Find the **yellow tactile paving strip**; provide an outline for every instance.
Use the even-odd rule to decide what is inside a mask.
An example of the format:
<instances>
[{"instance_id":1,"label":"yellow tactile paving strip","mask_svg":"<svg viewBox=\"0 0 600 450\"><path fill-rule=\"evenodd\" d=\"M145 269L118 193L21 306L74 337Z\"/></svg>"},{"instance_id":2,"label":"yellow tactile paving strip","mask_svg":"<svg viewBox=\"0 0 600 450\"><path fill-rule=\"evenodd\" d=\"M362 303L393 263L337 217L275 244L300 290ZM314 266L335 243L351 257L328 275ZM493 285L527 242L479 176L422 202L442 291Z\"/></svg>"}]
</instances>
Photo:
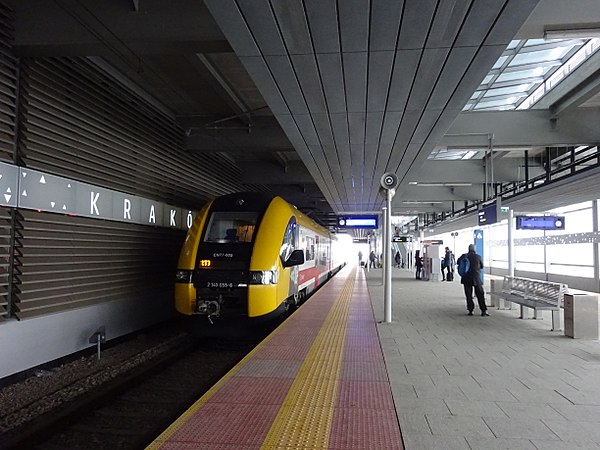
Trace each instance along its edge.
<instances>
[{"instance_id":1,"label":"yellow tactile paving strip","mask_svg":"<svg viewBox=\"0 0 600 450\"><path fill-rule=\"evenodd\" d=\"M354 268L347 276L345 284L324 322L274 422L263 444L263 449L288 448L327 448L334 401L343 353L346 328L356 273ZM146 448L152 450L158 449L207 403L214 394L226 383L271 339L277 334L277 329L253 350L221 379L204 395Z\"/></svg>"},{"instance_id":2,"label":"yellow tactile paving strip","mask_svg":"<svg viewBox=\"0 0 600 450\"><path fill-rule=\"evenodd\" d=\"M262 449L285 448L306 448L308 444L313 448L327 448L333 413L333 408L342 360L348 315L355 279L355 269L348 277L344 287L324 322L276 418L263 444Z\"/></svg>"}]
</instances>

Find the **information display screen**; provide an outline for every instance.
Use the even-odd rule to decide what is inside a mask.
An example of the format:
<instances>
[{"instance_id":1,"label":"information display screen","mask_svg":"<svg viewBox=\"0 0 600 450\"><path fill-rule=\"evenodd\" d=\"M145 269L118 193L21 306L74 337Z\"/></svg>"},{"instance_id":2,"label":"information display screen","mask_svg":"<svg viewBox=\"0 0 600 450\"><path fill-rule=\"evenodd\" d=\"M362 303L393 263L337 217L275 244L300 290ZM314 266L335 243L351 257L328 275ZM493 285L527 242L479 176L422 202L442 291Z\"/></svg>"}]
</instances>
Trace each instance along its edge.
<instances>
[{"instance_id":1,"label":"information display screen","mask_svg":"<svg viewBox=\"0 0 600 450\"><path fill-rule=\"evenodd\" d=\"M565 230L565 216L516 216L516 229L541 230Z\"/></svg>"},{"instance_id":2,"label":"information display screen","mask_svg":"<svg viewBox=\"0 0 600 450\"><path fill-rule=\"evenodd\" d=\"M345 216L343 217L338 217L338 226L342 228L351 228L374 229L378 229L378 216Z\"/></svg>"},{"instance_id":3,"label":"information display screen","mask_svg":"<svg viewBox=\"0 0 600 450\"><path fill-rule=\"evenodd\" d=\"M497 215L497 205L495 201L493 204L484 207L478 211L478 225L482 226L483 225L489 225L497 223L498 218Z\"/></svg>"}]
</instances>

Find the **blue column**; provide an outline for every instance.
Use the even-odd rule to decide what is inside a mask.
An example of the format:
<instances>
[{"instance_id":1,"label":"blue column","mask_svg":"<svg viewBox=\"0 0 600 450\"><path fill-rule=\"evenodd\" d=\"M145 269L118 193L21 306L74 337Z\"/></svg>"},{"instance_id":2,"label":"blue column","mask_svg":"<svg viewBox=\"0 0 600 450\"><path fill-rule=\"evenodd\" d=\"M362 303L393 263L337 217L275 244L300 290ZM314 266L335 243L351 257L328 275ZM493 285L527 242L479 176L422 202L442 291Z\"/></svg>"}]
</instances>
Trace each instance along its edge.
<instances>
[{"instance_id":1,"label":"blue column","mask_svg":"<svg viewBox=\"0 0 600 450\"><path fill-rule=\"evenodd\" d=\"M474 229L474 245L476 253L480 256L483 262L484 256L484 231L481 229ZM481 281L483 284L484 278L484 269L481 272Z\"/></svg>"}]
</instances>

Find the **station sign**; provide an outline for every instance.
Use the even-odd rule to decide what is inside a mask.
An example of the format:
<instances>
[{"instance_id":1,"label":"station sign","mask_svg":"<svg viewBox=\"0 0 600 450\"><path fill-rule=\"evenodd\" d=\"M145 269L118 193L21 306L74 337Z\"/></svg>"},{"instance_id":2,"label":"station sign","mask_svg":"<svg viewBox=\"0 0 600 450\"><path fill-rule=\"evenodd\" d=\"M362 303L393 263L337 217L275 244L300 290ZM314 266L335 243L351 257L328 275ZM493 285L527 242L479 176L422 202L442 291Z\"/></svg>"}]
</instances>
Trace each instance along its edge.
<instances>
[{"instance_id":1,"label":"station sign","mask_svg":"<svg viewBox=\"0 0 600 450\"><path fill-rule=\"evenodd\" d=\"M75 216L181 229L189 229L192 225L195 212L157 201L46 173L5 163L0 163L0 206L12 207Z\"/></svg>"},{"instance_id":2,"label":"station sign","mask_svg":"<svg viewBox=\"0 0 600 450\"><path fill-rule=\"evenodd\" d=\"M533 230L565 230L565 216L516 216L516 229Z\"/></svg>"},{"instance_id":3,"label":"station sign","mask_svg":"<svg viewBox=\"0 0 600 450\"><path fill-rule=\"evenodd\" d=\"M443 245L443 240L424 240L421 242L425 245Z\"/></svg>"},{"instance_id":4,"label":"station sign","mask_svg":"<svg viewBox=\"0 0 600 450\"><path fill-rule=\"evenodd\" d=\"M366 215L364 216L339 216L337 223L340 228L368 229L378 229L378 215Z\"/></svg>"},{"instance_id":5,"label":"station sign","mask_svg":"<svg viewBox=\"0 0 600 450\"><path fill-rule=\"evenodd\" d=\"M399 236L397 235L392 237L392 242L404 242L402 243L412 242L412 236Z\"/></svg>"},{"instance_id":6,"label":"station sign","mask_svg":"<svg viewBox=\"0 0 600 450\"><path fill-rule=\"evenodd\" d=\"M483 208L478 211L478 224L479 226L495 224L498 220L498 206L495 200L493 203L483 207Z\"/></svg>"}]
</instances>

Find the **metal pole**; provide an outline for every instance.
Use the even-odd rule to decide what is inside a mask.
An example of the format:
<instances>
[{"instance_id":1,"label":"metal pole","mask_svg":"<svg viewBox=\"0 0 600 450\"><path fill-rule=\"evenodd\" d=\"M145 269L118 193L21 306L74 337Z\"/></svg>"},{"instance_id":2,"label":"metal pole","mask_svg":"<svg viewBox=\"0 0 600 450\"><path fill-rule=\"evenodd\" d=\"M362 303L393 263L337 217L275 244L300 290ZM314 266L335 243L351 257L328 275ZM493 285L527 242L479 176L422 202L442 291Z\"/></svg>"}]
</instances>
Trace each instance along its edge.
<instances>
[{"instance_id":1,"label":"metal pole","mask_svg":"<svg viewBox=\"0 0 600 450\"><path fill-rule=\"evenodd\" d=\"M385 306L384 310L385 314L385 323L392 323L392 297L391 293L392 289L392 274L391 251L390 247L391 241L391 226L390 228L391 220L391 201L395 191L392 189L387 191L386 200L386 208L385 212L386 218L384 222L386 227L384 231L384 265L385 277L384 290Z\"/></svg>"},{"instance_id":2,"label":"metal pole","mask_svg":"<svg viewBox=\"0 0 600 450\"><path fill-rule=\"evenodd\" d=\"M514 253L513 230L513 226L514 212L511 208L509 211L508 226L508 266L509 276L514 276Z\"/></svg>"},{"instance_id":3,"label":"metal pole","mask_svg":"<svg viewBox=\"0 0 600 450\"><path fill-rule=\"evenodd\" d=\"M493 151L493 142L494 136L495 135L491 134L488 136L489 142L490 158L489 162L490 166L490 188L488 196L493 198L494 194L495 194L494 187L494 172Z\"/></svg>"},{"instance_id":4,"label":"metal pole","mask_svg":"<svg viewBox=\"0 0 600 450\"><path fill-rule=\"evenodd\" d=\"M380 262L382 266L382 270L381 274L382 276L381 280L381 284L385 286L385 265L386 267L385 261L386 241L387 243L386 234L386 228L387 230L386 222L388 218L386 210L386 207L382 207L382 220L383 224L382 233L382 258Z\"/></svg>"},{"instance_id":5,"label":"metal pole","mask_svg":"<svg viewBox=\"0 0 600 450\"><path fill-rule=\"evenodd\" d=\"M600 292L600 261L599 244L594 242L593 247L594 275L596 282L596 292ZM599 229L598 217L599 205L599 201L595 199L592 203L592 208L593 216L592 214L593 230L594 233L598 233Z\"/></svg>"}]
</instances>

